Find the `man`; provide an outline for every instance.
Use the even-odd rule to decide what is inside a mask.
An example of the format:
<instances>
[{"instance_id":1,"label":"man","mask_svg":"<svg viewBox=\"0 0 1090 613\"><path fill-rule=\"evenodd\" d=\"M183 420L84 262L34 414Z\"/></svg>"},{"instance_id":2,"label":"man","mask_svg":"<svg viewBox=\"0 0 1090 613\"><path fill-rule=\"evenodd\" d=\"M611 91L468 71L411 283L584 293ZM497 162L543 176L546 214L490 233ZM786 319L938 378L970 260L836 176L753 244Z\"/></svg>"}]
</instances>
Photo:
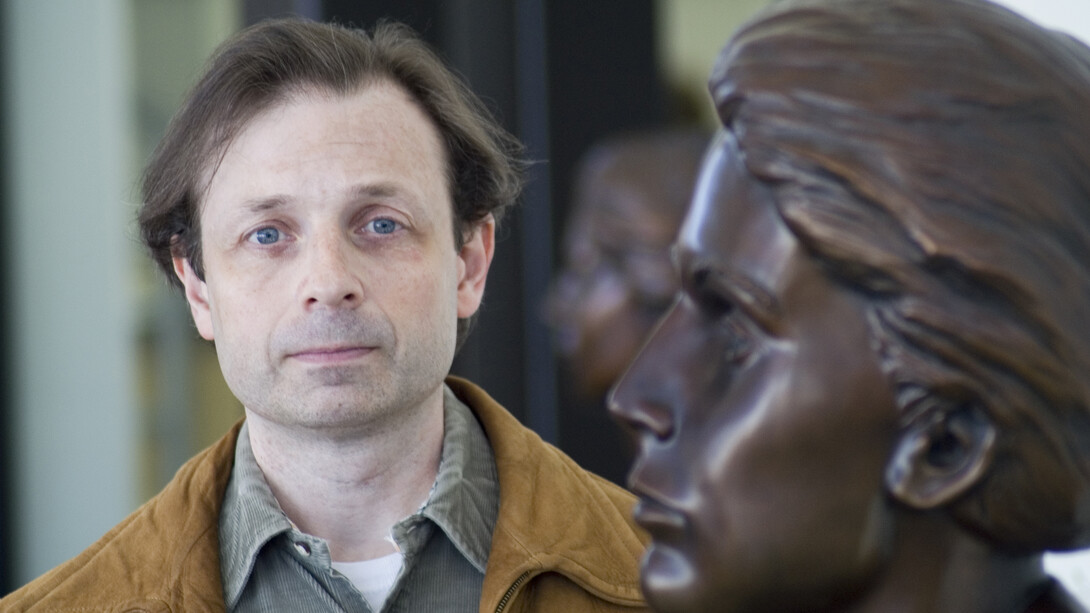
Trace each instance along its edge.
<instances>
[{"instance_id":1,"label":"man","mask_svg":"<svg viewBox=\"0 0 1090 613\"><path fill-rule=\"evenodd\" d=\"M706 160L675 250L683 288L679 299L617 387L612 399L613 414L640 434L641 449L629 482L641 499L635 517L653 536L641 573L650 605L663 612L1001 612L1082 610L1041 567L1042 552L1090 546L1090 142L1090 48L981 0L803 0L777 3L737 32L721 56L709 84L723 127Z\"/></svg>"},{"instance_id":2,"label":"man","mask_svg":"<svg viewBox=\"0 0 1090 613\"><path fill-rule=\"evenodd\" d=\"M146 172L141 232L157 263L182 287L200 336L214 341L226 381L245 407L246 421L183 467L164 491L82 554L3 600L3 610L54 611L430 611L627 610L643 607L636 576L641 536L627 521L631 498L623 491L586 472L535 436L471 383L444 377L482 299L497 224L520 188L515 143L492 122L474 97L410 31L387 24L370 33L288 19L245 30L222 47L174 120Z\"/></svg>"}]
</instances>

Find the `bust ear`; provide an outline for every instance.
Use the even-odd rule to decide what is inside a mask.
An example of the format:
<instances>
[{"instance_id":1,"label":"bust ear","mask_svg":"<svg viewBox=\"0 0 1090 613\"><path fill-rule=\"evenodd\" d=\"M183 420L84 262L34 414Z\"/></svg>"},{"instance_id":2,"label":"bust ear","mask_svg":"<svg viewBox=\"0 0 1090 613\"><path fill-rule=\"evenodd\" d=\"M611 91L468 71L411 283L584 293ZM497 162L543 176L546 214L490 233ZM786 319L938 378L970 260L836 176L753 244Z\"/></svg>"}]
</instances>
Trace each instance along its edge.
<instances>
[{"instance_id":1,"label":"bust ear","mask_svg":"<svg viewBox=\"0 0 1090 613\"><path fill-rule=\"evenodd\" d=\"M886 469L885 480L889 492L896 499L910 507L922 510L935 509L949 503L977 483L991 466L997 431L992 421L980 408L973 404L951 405L936 404L901 433Z\"/></svg>"}]
</instances>

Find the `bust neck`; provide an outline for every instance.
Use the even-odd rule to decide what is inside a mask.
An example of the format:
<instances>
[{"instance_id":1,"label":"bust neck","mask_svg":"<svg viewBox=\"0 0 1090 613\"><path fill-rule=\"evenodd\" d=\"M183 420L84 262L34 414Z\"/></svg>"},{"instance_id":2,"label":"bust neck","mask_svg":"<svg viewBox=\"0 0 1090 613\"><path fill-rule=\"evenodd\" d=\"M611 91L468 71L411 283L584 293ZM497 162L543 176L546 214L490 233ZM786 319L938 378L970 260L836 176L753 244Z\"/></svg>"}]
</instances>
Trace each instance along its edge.
<instances>
[{"instance_id":1,"label":"bust neck","mask_svg":"<svg viewBox=\"0 0 1090 613\"><path fill-rule=\"evenodd\" d=\"M891 562L861 599L844 609L844 613L879 613L891 611L941 613L1021 613L1029 611L1066 611L1070 609L1031 609L1053 586L1043 567L1041 554L1017 554L998 551L995 545L967 531L942 512L905 512L900 514Z\"/></svg>"}]
</instances>

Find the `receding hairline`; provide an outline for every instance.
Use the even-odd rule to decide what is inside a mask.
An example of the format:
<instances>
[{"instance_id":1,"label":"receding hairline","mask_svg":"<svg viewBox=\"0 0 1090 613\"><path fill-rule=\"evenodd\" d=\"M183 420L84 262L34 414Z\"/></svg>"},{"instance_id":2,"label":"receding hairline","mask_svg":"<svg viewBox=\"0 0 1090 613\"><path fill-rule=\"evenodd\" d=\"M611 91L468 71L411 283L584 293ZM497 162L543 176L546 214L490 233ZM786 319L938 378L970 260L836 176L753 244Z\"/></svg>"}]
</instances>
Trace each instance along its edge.
<instances>
[{"instance_id":1,"label":"receding hairline","mask_svg":"<svg viewBox=\"0 0 1090 613\"><path fill-rule=\"evenodd\" d=\"M446 182L447 194L451 201L452 216L455 214L453 198L455 189L454 164L448 142L436 120L416 96L394 76L380 72L364 74L352 89L344 91L338 88L312 80L289 84L243 119L234 122L224 140L209 150L208 160L197 176L195 214L199 218L203 211L209 190L225 158L238 139L249 130L258 119L284 107L311 99L341 100L358 96L370 89L385 87L402 95L407 103L414 105L431 129L437 143ZM358 185L357 191L388 192L393 188L387 184Z\"/></svg>"}]
</instances>

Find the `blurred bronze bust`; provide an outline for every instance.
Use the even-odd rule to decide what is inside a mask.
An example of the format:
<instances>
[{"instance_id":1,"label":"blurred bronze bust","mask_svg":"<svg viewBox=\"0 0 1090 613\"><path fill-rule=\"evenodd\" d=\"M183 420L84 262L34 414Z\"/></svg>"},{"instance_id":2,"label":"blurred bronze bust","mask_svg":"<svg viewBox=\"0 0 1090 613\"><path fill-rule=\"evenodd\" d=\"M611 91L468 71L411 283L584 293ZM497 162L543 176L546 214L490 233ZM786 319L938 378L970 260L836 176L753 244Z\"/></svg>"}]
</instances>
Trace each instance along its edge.
<instances>
[{"instance_id":1,"label":"blurred bronze bust","mask_svg":"<svg viewBox=\"0 0 1090 613\"><path fill-rule=\"evenodd\" d=\"M568 453L586 468L617 483L623 483L635 449L604 411L606 394L638 352L656 322L668 308L679 286L670 259L670 250L687 208L710 133L705 131L678 127L618 134L597 143L579 160L562 247L563 263L552 284L545 307L546 320L553 331L562 373L558 422L559 438Z\"/></svg>"},{"instance_id":2,"label":"blurred bronze bust","mask_svg":"<svg viewBox=\"0 0 1090 613\"><path fill-rule=\"evenodd\" d=\"M676 246L682 294L612 395L612 414L639 434L640 450L629 479L641 501L636 518L654 537L641 573L648 600L661 612L924 611L1083 611L1041 568L1041 552L1090 546L1090 131L1090 48L981 0L813 0L777 2L737 32L724 49L709 84L723 126L708 154Z\"/></svg>"},{"instance_id":3,"label":"blurred bronze bust","mask_svg":"<svg viewBox=\"0 0 1090 613\"><path fill-rule=\"evenodd\" d=\"M582 396L599 403L635 356L652 327L670 305L679 285L670 260L670 249L686 212L709 135L701 131L678 128L619 135L597 144L584 155L576 171L576 181L570 215L566 221L563 246L563 264L549 293L545 317L555 332L557 348L568 368L568 375Z\"/></svg>"}]
</instances>

